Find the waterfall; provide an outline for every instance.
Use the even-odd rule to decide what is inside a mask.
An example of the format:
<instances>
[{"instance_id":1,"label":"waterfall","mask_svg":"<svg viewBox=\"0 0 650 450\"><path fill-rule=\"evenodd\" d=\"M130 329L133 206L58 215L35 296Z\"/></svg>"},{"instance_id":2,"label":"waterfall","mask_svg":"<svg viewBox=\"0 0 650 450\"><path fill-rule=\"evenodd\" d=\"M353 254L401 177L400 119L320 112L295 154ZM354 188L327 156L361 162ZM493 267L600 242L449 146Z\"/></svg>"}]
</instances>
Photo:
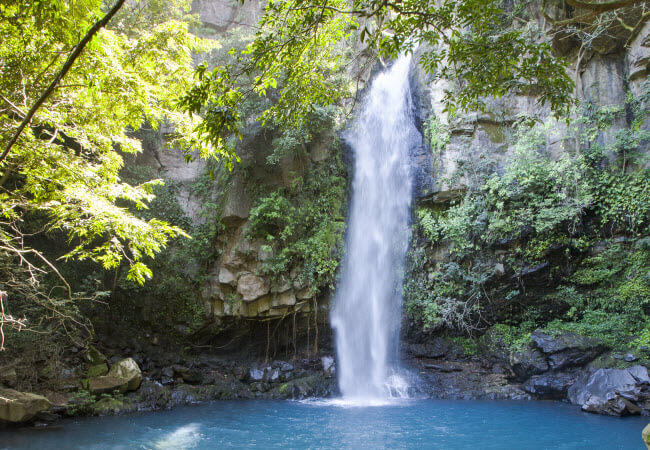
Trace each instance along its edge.
<instances>
[{"instance_id":1,"label":"waterfall","mask_svg":"<svg viewBox=\"0 0 650 450\"><path fill-rule=\"evenodd\" d=\"M354 161L352 195L345 253L340 281L333 305L331 320L335 333L340 390L345 400L364 402L404 395L407 386L399 376L398 349L401 317L403 266L408 244L409 212L412 193L412 184L409 163L409 148L415 145L420 135L413 123L409 82L410 56L402 56L388 69L377 76L371 84L360 113L352 128L345 133L345 140L353 150Z\"/></svg>"}]
</instances>

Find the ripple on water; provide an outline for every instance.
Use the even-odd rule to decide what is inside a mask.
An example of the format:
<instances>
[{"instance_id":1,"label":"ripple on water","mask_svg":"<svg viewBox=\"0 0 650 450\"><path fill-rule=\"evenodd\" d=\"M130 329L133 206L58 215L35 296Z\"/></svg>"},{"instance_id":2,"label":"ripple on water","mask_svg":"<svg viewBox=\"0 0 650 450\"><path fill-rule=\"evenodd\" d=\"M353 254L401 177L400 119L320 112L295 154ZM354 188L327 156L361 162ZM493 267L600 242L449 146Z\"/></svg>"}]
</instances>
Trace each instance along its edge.
<instances>
[{"instance_id":1,"label":"ripple on water","mask_svg":"<svg viewBox=\"0 0 650 450\"><path fill-rule=\"evenodd\" d=\"M354 448L513 449L645 449L639 435L649 419L640 417L614 418L583 413L577 407L554 402L473 401L393 400L378 405L373 402L354 402L333 399L302 401L227 401L152 413L143 413L124 416L66 420L46 430L23 429L0 432L0 449L157 449L272 448Z\"/></svg>"}]
</instances>

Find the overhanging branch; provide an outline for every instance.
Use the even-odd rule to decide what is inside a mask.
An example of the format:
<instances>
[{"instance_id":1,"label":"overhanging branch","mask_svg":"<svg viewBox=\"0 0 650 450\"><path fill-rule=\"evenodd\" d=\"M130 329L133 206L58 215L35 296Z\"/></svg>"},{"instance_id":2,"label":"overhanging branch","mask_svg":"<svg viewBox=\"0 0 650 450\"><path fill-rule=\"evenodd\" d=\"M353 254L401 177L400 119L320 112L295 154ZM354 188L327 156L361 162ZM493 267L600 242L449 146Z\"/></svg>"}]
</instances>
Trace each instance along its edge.
<instances>
[{"instance_id":1,"label":"overhanging branch","mask_svg":"<svg viewBox=\"0 0 650 450\"><path fill-rule=\"evenodd\" d=\"M25 128L30 122L38 109L46 100L56 88L58 84L68 72L82 52L85 47L92 39L100 29L106 25L124 4L125 0L117 0L115 4L104 17L95 23L86 34L82 40L78 43L60 70L47 88L33 105L27 113L0 155L0 163L4 160L13 146L17 141Z\"/></svg>"}]
</instances>

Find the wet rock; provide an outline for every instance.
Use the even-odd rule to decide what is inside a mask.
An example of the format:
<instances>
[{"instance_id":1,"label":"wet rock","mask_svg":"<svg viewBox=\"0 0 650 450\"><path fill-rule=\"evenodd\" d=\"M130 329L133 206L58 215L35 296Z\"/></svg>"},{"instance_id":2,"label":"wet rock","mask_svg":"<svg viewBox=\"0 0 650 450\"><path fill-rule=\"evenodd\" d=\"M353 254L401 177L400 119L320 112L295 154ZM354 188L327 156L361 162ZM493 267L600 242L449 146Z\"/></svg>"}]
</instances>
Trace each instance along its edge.
<instances>
[{"instance_id":1,"label":"wet rock","mask_svg":"<svg viewBox=\"0 0 650 450\"><path fill-rule=\"evenodd\" d=\"M549 373L541 375L534 375L524 383L523 388L525 391L540 398L547 399L563 399L566 397L568 389L575 383L578 377L575 373L559 373Z\"/></svg>"},{"instance_id":2,"label":"wet rock","mask_svg":"<svg viewBox=\"0 0 650 450\"><path fill-rule=\"evenodd\" d=\"M642 410L636 403L645 396L641 390L650 383L646 367L636 366L628 369L598 369L590 375L579 380L568 389L568 398L572 403L580 405L583 410L611 415L637 414Z\"/></svg>"},{"instance_id":3,"label":"wet rock","mask_svg":"<svg viewBox=\"0 0 650 450\"><path fill-rule=\"evenodd\" d=\"M171 390L160 383L148 380L142 381L142 383L140 388L135 395L134 400L140 410L155 409L166 408L171 399Z\"/></svg>"},{"instance_id":4,"label":"wet rock","mask_svg":"<svg viewBox=\"0 0 650 450\"><path fill-rule=\"evenodd\" d=\"M534 343L545 355L548 361L550 368L556 370L574 366L580 366L590 362L606 350L606 347L600 340L583 336L568 332L560 332L553 336L539 331L532 333L531 338Z\"/></svg>"},{"instance_id":5,"label":"wet rock","mask_svg":"<svg viewBox=\"0 0 650 450\"><path fill-rule=\"evenodd\" d=\"M38 413L50 410L52 405L48 399L40 395L20 392L12 389L0 389L0 420L15 423L25 422L35 417Z\"/></svg>"},{"instance_id":6,"label":"wet rock","mask_svg":"<svg viewBox=\"0 0 650 450\"><path fill-rule=\"evenodd\" d=\"M288 362L282 362L280 366L280 370L284 372L289 372L294 370L294 365Z\"/></svg>"},{"instance_id":7,"label":"wet rock","mask_svg":"<svg viewBox=\"0 0 650 450\"><path fill-rule=\"evenodd\" d=\"M318 374L292 380L282 384L269 392L268 396L272 398L281 398L302 399L312 397L330 397L335 392L335 381L331 378L325 378L322 374Z\"/></svg>"},{"instance_id":8,"label":"wet rock","mask_svg":"<svg viewBox=\"0 0 650 450\"><path fill-rule=\"evenodd\" d=\"M446 355L450 348L449 344L446 342L439 339L429 343L409 344L405 350L415 358L429 358L433 359L440 358Z\"/></svg>"},{"instance_id":9,"label":"wet rock","mask_svg":"<svg viewBox=\"0 0 650 450\"><path fill-rule=\"evenodd\" d=\"M276 369L273 369L269 372L267 377L268 381L273 382L279 381L281 373L279 369L275 368Z\"/></svg>"},{"instance_id":10,"label":"wet rock","mask_svg":"<svg viewBox=\"0 0 650 450\"><path fill-rule=\"evenodd\" d=\"M198 369L192 368L194 369L188 369L179 374L185 383L197 385L202 383L204 378L202 372Z\"/></svg>"},{"instance_id":11,"label":"wet rock","mask_svg":"<svg viewBox=\"0 0 650 450\"><path fill-rule=\"evenodd\" d=\"M428 363L430 364L424 364L424 367L428 369L437 371L445 373L458 372L462 372L463 369L459 367L452 365L446 365L432 364Z\"/></svg>"},{"instance_id":12,"label":"wet rock","mask_svg":"<svg viewBox=\"0 0 650 450\"><path fill-rule=\"evenodd\" d=\"M258 382L263 380L264 378L264 371L257 368L251 368L248 373L248 379L251 381Z\"/></svg>"},{"instance_id":13,"label":"wet rock","mask_svg":"<svg viewBox=\"0 0 650 450\"><path fill-rule=\"evenodd\" d=\"M119 399L112 397L108 397L100 399L91 406L91 411L93 415L100 415L100 416L121 414L135 410L135 406L128 402L123 399Z\"/></svg>"},{"instance_id":14,"label":"wet rock","mask_svg":"<svg viewBox=\"0 0 650 450\"><path fill-rule=\"evenodd\" d=\"M270 388L269 384L265 382L253 382L255 383L251 383L250 387L251 391L263 393L268 391Z\"/></svg>"},{"instance_id":15,"label":"wet rock","mask_svg":"<svg viewBox=\"0 0 650 450\"><path fill-rule=\"evenodd\" d=\"M531 377L531 376L541 374L549 370L549 366L543 354L539 350L529 347L514 353L510 357L510 364L513 371L520 380L525 380Z\"/></svg>"},{"instance_id":16,"label":"wet rock","mask_svg":"<svg viewBox=\"0 0 650 450\"><path fill-rule=\"evenodd\" d=\"M329 356L325 356L321 358L321 362L324 374L327 378L331 377L336 373L336 369L335 362L334 358Z\"/></svg>"}]
</instances>

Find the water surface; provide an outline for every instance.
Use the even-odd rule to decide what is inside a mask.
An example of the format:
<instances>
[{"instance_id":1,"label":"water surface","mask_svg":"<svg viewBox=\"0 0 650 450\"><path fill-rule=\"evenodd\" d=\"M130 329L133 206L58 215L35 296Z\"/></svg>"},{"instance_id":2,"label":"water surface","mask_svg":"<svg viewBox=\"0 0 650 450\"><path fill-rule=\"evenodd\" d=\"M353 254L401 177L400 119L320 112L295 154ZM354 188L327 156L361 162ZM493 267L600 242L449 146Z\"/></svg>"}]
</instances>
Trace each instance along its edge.
<instances>
[{"instance_id":1,"label":"water surface","mask_svg":"<svg viewBox=\"0 0 650 450\"><path fill-rule=\"evenodd\" d=\"M0 448L49 449L193 449L240 448L415 448L450 449L644 449L640 435L649 418L638 417L614 418L583 413L577 407L554 402L470 401L451 401L414 400L376 407L347 407L326 402L254 401L219 402L161 412L135 414L124 416L68 420L42 430L26 429L0 432Z\"/></svg>"}]
</instances>

